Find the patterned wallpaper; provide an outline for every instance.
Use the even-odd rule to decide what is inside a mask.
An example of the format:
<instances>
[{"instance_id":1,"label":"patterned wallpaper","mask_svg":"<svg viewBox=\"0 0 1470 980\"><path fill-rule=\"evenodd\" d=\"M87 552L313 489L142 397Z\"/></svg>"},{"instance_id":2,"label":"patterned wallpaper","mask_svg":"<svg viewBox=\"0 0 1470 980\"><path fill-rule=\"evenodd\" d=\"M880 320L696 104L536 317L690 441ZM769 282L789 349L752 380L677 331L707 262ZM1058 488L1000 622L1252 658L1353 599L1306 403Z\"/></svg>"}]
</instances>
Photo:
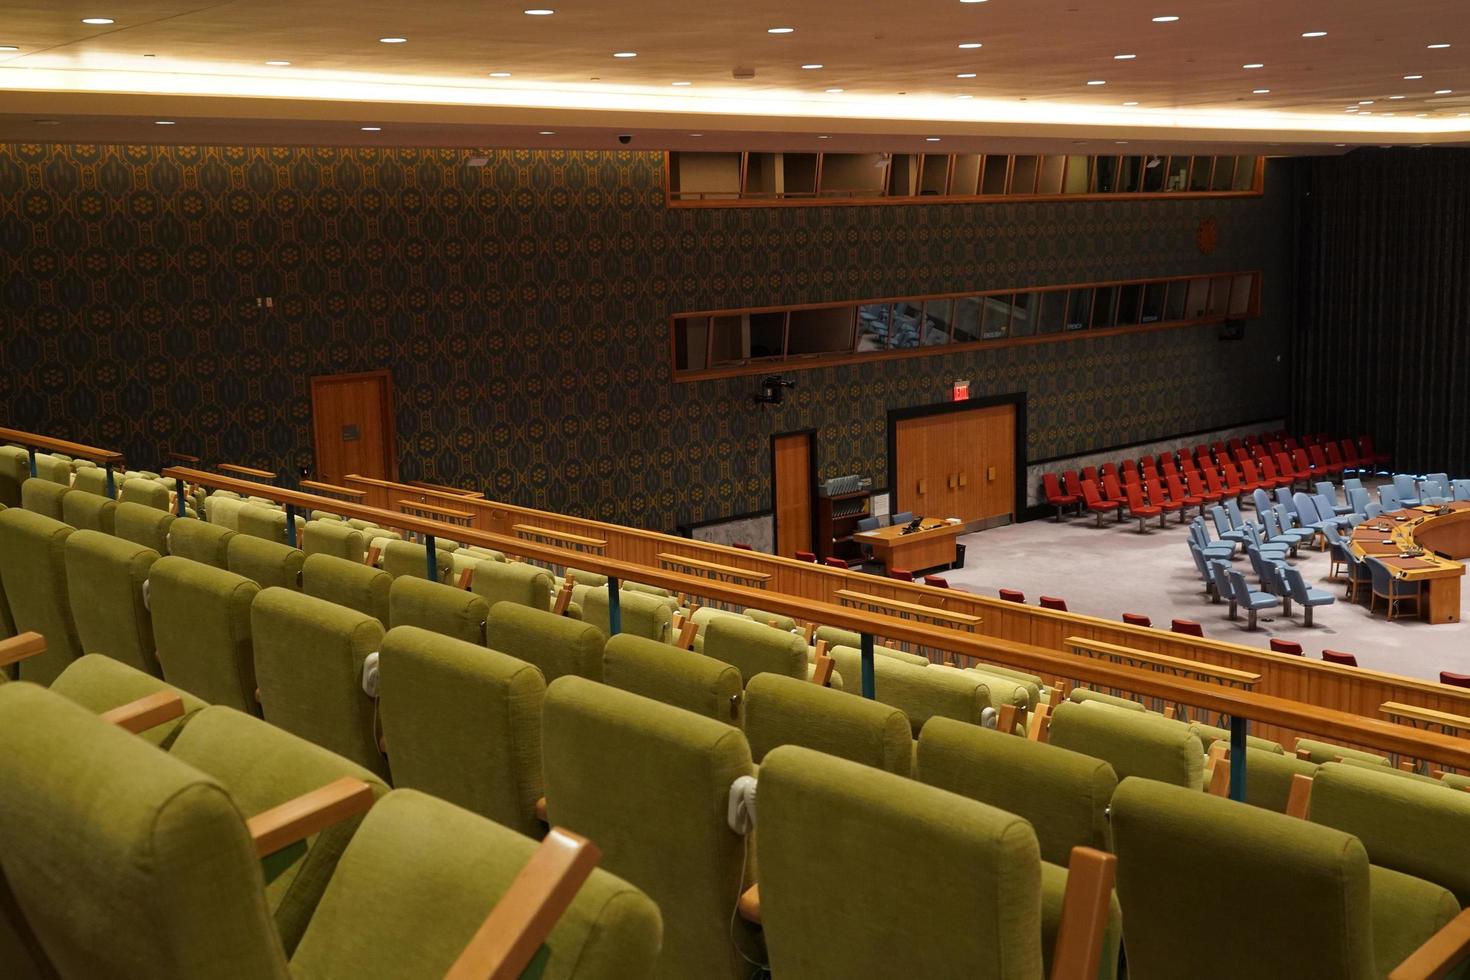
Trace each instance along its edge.
<instances>
[{"instance_id":1,"label":"patterned wallpaper","mask_svg":"<svg viewBox=\"0 0 1470 980\"><path fill-rule=\"evenodd\" d=\"M0 145L0 419L6 424L120 449L138 463L155 463L165 449L284 470L311 465L310 376L385 368L393 371L401 476L479 488L508 501L665 529L769 506L769 434L818 426L821 476L856 471L884 481L886 410L946 400L951 379L969 377L975 394L1026 390L1033 459L1283 414L1290 297L1290 180L1273 163L1264 199L671 210L664 207L661 155L629 152L27 145ZM1209 327L802 371L780 408L751 404L758 378L672 383L668 315L678 311L1251 269L1265 269L1264 319L1251 322L1245 343L1220 344ZM1195 228L1205 216L1218 220L1221 247L1207 258L1194 247ZM490 157L484 169L465 165L473 154Z\"/></svg>"}]
</instances>

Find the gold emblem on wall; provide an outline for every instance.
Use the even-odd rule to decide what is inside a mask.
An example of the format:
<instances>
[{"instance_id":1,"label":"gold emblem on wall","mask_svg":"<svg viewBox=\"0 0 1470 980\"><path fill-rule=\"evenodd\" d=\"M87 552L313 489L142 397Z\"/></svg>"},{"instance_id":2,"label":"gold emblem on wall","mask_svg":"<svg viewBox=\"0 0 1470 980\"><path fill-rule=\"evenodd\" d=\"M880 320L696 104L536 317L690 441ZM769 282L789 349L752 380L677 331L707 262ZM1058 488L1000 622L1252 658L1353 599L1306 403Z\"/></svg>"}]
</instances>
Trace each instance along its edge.
<instances>
[{"instance_id":1,"label":"gold emblem on wall","mask_svg":"<svg viewBox=\"0 0 1470 980\"><path fill-rule=\"evenodd\" d=\"M1201 254L1209 256L1215 252L1218 242L1218 226L1213 216L1202 219L1196 231L1195 239L1197 247Z\"/></svg>"}]
</instances>

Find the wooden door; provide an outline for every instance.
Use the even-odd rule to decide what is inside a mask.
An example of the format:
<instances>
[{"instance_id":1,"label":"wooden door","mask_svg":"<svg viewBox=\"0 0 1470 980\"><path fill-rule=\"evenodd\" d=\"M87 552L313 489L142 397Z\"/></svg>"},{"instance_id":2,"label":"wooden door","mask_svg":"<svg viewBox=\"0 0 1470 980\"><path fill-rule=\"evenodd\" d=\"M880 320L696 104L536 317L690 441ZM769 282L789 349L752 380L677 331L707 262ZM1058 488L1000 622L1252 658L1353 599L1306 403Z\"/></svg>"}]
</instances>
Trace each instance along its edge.
<instances>
[{"instance_id":1,"label":"wooden door","mask_svg":"<svg viewBox=\"0 0 1470 980\"><path fill-rule=\"evenodd\" d=\"M397 476L391 381L389 371L316 377L311 382L317 480L340 484L346 475L353 474L375 479L396 480Z\"/></svg>"},{"instance_id":2,"label":"wooden door","mask_svg":"<svg viewBox=\"0 0 1470 980\"><path fill-rule=\"evenodd\" d=\"M892 488L891 512L908 511L929 518L957 517L968 523L1015 514L1015 407L1009 403L957 411L947 411L899 421L895 427L896 487Z\"/></svg>"},{"instance_id":3,"label":"wooden door","mask_svg":"<svg viewBox=\"0 0 1470 980\"><path fill-rule=\"evenodd\" d=\"M776 554L794 558L796 550L813 551L813 504L815 468L813 458L812 432L802 432L772 436L773 506Z\"/></svg>"}]
</instances>

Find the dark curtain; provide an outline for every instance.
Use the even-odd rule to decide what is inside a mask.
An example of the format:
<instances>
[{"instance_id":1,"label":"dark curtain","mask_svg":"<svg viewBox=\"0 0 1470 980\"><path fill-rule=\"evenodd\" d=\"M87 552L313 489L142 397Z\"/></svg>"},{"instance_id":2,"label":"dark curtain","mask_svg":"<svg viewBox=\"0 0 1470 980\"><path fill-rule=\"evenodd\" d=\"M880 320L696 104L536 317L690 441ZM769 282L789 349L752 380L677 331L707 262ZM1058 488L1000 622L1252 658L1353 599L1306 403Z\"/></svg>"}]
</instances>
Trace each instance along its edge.
<instances>
[{"instance_id":1,"label":"dark curtain","mask_svg":"<svg viewBox=\"0 0 1470 980\"><path fill-rule=\"evenodd\" d=\"M1371 434L1378 449L1392 454L1394 468L1411 472L1448 471L1457 476L1470 476L1470 151L1446 149L1364 149L1340 158L1301 160L1296 323L1293 339L1293 427L1298 431L1342 435Z\"/></svg>"}]
</instances>

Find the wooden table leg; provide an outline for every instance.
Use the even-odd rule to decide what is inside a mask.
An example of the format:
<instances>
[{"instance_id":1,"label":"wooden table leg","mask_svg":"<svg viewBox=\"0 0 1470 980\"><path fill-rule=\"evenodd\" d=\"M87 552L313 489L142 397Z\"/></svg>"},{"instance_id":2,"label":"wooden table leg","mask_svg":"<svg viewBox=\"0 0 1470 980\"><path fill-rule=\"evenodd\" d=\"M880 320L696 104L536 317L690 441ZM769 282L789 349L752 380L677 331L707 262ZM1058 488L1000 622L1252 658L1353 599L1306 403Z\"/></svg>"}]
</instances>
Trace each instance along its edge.
<instances>
[{"instance_id":1,"label":"wooden table leg","mask_svg":"<svg viewBox=\"0 0 1470 980\"><path fill-rule=\"evenodd\" d=\"M1427 616L1429 622L1433 624L1443 624L1460 622L1460 577L1430 579L1426 582Z\"/></svg>"}]
</instances>

